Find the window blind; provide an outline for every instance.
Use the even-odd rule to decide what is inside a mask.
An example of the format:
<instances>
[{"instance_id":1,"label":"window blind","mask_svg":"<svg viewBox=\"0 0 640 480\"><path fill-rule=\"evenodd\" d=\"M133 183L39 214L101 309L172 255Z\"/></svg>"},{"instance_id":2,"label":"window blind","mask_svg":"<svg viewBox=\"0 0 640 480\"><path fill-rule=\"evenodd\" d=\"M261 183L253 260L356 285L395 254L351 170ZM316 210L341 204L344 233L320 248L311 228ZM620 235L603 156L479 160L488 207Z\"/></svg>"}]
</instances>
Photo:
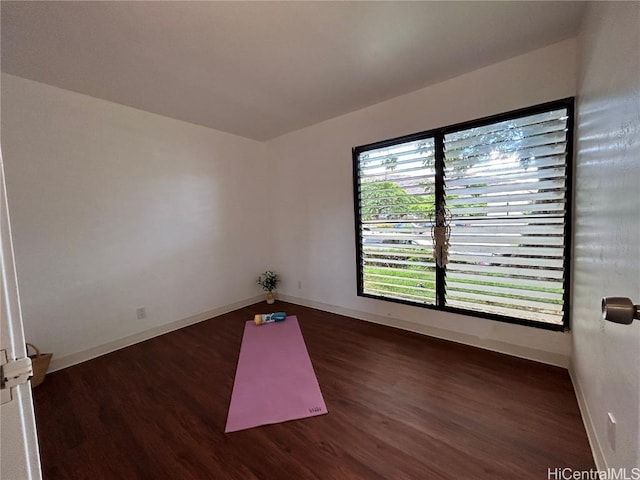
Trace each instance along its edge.
<instances>
[{"instance_id":1,"label":"window blind","mask_svg":"<svg viewBox=\"0 0 640 480\"><path fill-rule=\"evenodd\" d=\"M445 203L451 214L451 236L446 278L446 297L448 306L504 315L561 325L563 321L565 222L567 183L566 161L567 153L567 108L552 111L444 135L445 181Z\"/></svg>"},{"instance_id":2,"label":"window blind","mask_svg":"<svg viewBox=\"0 0 640 480\"><path fill-rule=\"evenodd\" d=\"M574 99L569 98L487 118L354 148L354 191L359 295L522 324L560 330L568 327L568 297L571 160ZM434 261L434 246L438 252L439 264Z\"/></svg>"},{"instance_id":3,"label":"window blind","mask_svg":"<svg viewBox=\"0 0 640 480\"><path fill-rule=\"evenodd\" d=\"M360 215L360 268L362 273L364 293L372 295L421 303L433 304L435 300L435 264L433 258L433 247L430 234L431 228L430 218L434 209L434 142L432 137L365 151L357 157L358 181L358 203Z\"/></svg>"}]
</instances>

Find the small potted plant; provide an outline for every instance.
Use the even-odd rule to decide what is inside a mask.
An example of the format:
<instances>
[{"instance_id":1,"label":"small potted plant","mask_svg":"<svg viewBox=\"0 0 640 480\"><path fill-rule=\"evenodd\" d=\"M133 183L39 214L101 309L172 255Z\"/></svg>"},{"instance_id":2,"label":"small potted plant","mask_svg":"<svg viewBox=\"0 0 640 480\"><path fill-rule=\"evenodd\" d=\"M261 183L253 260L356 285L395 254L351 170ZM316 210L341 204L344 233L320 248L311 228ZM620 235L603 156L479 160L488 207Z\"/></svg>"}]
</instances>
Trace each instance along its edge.
<instances>
[{"instance_id":1,"label":"small potted plant","mask_svg":"<svg viewBox=\"0 0 640 480\"><path fill-rule=\"evenodd\" d=\"M263 290L267 291L266 300L267 304L273 304L275 301L275 296L273 292L276 288L280 280L278 275L272 271L266 271L258 277L257 283L262 286Z\"/></svg>"}]
</instances>

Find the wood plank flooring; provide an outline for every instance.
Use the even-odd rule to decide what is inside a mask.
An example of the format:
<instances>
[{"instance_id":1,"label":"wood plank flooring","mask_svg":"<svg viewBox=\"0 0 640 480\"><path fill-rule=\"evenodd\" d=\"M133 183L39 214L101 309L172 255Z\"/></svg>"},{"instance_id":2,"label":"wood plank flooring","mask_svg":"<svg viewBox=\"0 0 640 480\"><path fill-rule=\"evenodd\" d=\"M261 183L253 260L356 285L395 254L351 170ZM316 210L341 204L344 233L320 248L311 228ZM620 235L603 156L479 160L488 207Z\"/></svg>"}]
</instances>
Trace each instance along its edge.
<instances>
[{"instance_id":1,"label":"wood plank flooring","mask_svg":"<svg viewBox=\"0 0 640 480\"><path fill-rule=\"evenodd\" d=\"M44 476L49 479L538 479L547 479L547 468L566 467L583 470L595 468L569 376L565 370L278 301L276 308L297 316L330 414L228 434L224 430L244 322L272 309L263 304L254 305L118 351L47 376L46 380L34 393Z\"/></svg>"}]
</instances>

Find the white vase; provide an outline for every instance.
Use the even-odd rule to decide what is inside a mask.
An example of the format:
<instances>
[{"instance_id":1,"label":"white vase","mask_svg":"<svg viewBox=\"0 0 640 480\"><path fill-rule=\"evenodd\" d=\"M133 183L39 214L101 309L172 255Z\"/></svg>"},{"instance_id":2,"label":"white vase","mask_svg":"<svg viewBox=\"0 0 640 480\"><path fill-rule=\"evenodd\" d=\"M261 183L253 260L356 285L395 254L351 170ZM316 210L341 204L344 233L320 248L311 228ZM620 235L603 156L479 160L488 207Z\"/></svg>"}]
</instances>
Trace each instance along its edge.
<instances>
[{"instance_id":1,"label":"white vase","mask_svg":"<svg viewBox=\"0 0 640 480\"><path fill-rule=\"evenodd\" d=\"M270 305L275 303L275 296L273 292L268 292L266 295L266 303Z\"/></svg>"}]
</instances>

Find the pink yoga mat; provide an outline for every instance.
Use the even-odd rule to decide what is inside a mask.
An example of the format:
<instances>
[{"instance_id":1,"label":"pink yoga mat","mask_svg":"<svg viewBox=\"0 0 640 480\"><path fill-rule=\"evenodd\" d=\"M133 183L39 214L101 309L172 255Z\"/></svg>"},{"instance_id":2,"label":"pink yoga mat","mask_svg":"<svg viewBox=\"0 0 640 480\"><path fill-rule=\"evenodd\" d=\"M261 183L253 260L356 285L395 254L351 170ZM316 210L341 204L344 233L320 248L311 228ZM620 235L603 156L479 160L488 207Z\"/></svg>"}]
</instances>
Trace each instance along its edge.
<instances>
[{"instance_id":1,"label":"pink yoga mat","mask_svg":"<svg viewBox=\"0 0 640 480\"><path fill-rule=\"evenodd\" d=\"M289 316L285 321L257 326L251 321L246 322L230 404L225 433L297 419L320 415L328 413L296 316Z\"/></svg>"}]
</instances>

